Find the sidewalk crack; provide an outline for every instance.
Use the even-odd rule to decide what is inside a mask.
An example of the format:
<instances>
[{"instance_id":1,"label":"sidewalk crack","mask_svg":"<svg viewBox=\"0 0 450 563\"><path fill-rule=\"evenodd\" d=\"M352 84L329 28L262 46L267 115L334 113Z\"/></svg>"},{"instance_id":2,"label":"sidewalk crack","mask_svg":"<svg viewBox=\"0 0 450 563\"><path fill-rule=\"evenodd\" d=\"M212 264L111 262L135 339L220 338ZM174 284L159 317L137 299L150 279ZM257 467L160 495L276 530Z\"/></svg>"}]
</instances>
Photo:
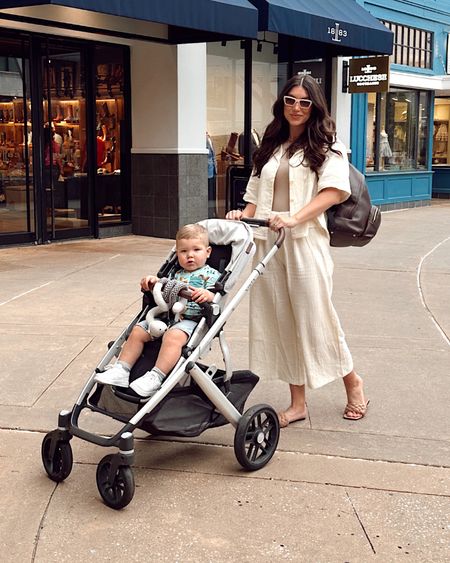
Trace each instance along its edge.
<instances>
[{"instance_id":1,"label":"sidewalk crack","mask_svg":"<svg viewBox=\"0 0 450 563\"><path fill-rule=\"evenodd\" d=\"M346 490L346 495L355 515L367 540L371 548L373 553L376 554L376 551L372 542L358 513L350 496Z\"/></svg>"},{"instance_id":2,"label":"sidewalk crack","mask_svg":"<svg viewBox=\"0 0 450 563\"><path fill-rule=\"evenodd\" d=\"M33 550L31 558L31 563L34 563L41 534L41 530L42 530L44 526L44 522L48 513L49 507L58 486L56 482L54 488L50 495L39 523L37 532L35 536Z\"/></svg>"},{"instance_id":3,"label":"sidewalk crack","mask_svg":"<svg viewBox=\"0 0 450 563\"><path fill-rule=\"evenodd\" d=\"M424 255L421 259L417 268L416 277L416 281L420 299L422 305L429 315L432 321L446 343L450 346L450 340L449 335L445 332L444 328L438 321L428 304L424 294L422 283L422 268L425 261L430 255L442 245L450 240L450 236L435 245L426 255Z\"/></svg>"}]
</instances>

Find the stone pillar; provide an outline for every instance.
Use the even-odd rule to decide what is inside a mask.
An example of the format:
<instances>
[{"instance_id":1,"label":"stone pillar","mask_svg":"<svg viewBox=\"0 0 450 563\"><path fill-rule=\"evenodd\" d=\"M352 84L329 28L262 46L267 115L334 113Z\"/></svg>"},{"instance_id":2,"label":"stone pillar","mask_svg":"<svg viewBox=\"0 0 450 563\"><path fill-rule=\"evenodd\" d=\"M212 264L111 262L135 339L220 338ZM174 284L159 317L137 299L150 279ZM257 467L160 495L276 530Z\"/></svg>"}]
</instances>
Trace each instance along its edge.
<instances>
[{"instance_id":1,"label":"stone pillar","mask_svg":"<svg viewBox=\"0 0 450 563\"><path fill-rule=\"evenodd\" d=\"M131 48L132 96L132 213L133 233L168 238L173 238L180 225L208 218L206 127L206 44L173 46L143 43Z\"/></svg>"}]
</instances>

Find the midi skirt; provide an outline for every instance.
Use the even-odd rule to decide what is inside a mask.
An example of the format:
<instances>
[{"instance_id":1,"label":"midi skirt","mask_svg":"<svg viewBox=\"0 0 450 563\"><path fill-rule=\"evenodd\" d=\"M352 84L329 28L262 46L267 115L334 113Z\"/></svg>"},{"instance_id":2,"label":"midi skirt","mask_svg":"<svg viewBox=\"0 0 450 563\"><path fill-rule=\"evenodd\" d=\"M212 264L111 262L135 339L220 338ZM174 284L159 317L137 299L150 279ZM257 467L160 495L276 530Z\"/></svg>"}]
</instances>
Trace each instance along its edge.
<instances>
[{"instance_id":1,"label":"midi skirt","mask_svg":"<svg viewBox=\"0 0 450 563\"><path fill-rule=\"evenodd\" d=\"M330 253L328 233L321 227L309 228L307 236L293 239L290 229L286 229L286 238L279 250L269 262L263 274L253 286L250 292L250 320L249 324L250 356L250 368L256 374L267 379L278 379L294 385L306 385L310 388L317 388L346 375L352 371L353 363L338 316L332 302L332 278L334 266ZM260 261L273 246L277 234L269 230L267 240L255 239L257 247L253 263Z\"/></svg>"}]
</instances>

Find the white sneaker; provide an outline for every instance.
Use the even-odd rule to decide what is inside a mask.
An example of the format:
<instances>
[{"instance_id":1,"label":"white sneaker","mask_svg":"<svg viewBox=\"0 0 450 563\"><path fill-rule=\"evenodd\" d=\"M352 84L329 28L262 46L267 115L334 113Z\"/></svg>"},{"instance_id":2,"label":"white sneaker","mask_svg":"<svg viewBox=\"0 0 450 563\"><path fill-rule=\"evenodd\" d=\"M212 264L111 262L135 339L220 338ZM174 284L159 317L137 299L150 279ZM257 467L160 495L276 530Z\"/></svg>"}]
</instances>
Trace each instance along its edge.
<instances>
[{"instance_id":1,"label":"white sneaker","mask_svg":"<svg viewBox=\"0 0 450 563\"><path fill-rule=\"evenodd\" d=\"M136 393L142 397L149 397L155 393L161 386L164 379L164 376L152 370L148 372L139 378L135 380L130 384L130 388L134 390Z\"/></svg>"},{"instance_id":2,"label":"white sneaker","mask_svg":"<svg viewBox=\"0 0 450 563\"><path fill-rule=\"evenodd\" d=\"M98 372L94 378L96 381L103 384L112 385L120 387L128 387L129 383L129 371L124 368L121 363L116 363L116 364L108 368L103 372L99 373Z\"/></svg>"}]
</instances>

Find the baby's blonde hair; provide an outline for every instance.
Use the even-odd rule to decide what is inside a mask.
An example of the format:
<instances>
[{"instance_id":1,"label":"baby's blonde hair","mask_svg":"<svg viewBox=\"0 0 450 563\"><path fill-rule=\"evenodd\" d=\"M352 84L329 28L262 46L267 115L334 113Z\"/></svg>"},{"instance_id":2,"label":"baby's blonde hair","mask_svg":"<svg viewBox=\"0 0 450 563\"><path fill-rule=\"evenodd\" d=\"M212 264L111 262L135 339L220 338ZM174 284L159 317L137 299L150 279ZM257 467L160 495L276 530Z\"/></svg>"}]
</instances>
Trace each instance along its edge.
<instances>
[{"instance_id":1,"label":"baby's blonde hair","mask_svg":"<svg viewBox=\"0 0 450 563\"><path fill-rule=\"evenodd\" d=\"M205 246L209 246L209 240L208 233L207 229L200 224L196 223L197 224L189 224L182 227L177 231L176 236L176 241L183 239L191 239L196 238L200 239L204 242Z\"/></svg>"}]
</instances>

